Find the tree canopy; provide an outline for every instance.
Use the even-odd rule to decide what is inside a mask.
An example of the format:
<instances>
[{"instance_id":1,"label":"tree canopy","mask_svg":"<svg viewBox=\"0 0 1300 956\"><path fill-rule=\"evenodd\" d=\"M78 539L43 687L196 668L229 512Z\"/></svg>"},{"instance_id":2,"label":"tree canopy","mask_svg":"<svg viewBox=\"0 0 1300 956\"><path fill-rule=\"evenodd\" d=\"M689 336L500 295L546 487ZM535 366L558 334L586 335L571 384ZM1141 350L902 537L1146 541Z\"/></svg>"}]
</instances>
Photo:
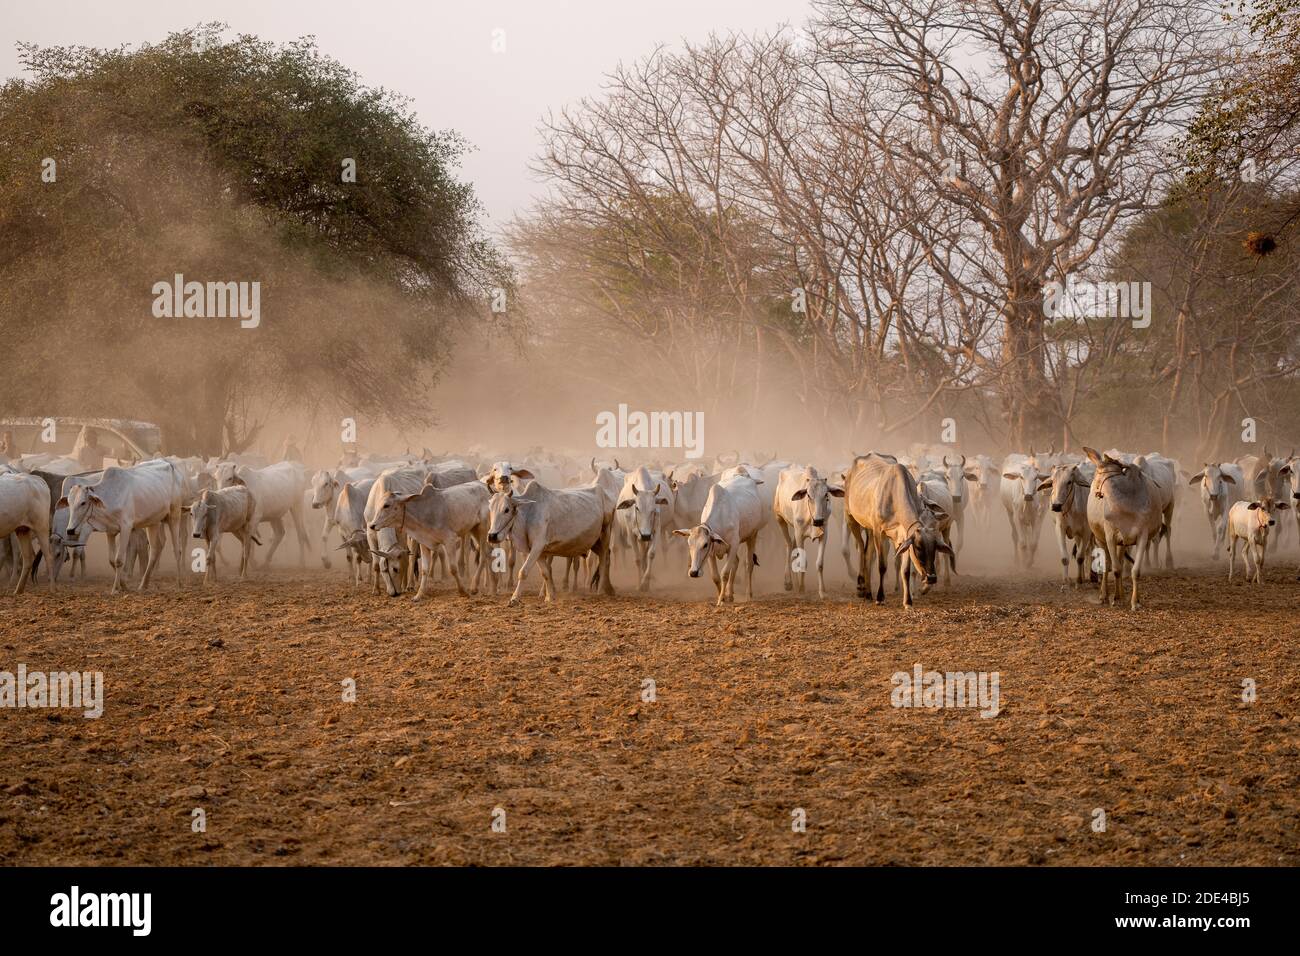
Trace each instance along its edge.
<instances>
[{"instance_id":1,"label":"tree canopy","mask_svg":"<svg viewBox=\"0 0 1300 956\"><path fill-rule=\"evenodd\" d=\"M467 145L457 133L426 130L400 95L366 86L354 72L320 52L310 37L283 46L207 24L134 48L20 47L28 76L0 86L0 332L9 357L0 400L17 414L105 414L159 421L170 449L214 453L248 446L268 411L304 407L408 424L428 423L427 392L444 365L455 326L485 309L494 289L514 290L511 269L486 236L473 188L455 174ZM188 281L260 282L262 319L255 329L227 319L155 317L153 286L179 273Z\"/></svg>"}]
</instances>

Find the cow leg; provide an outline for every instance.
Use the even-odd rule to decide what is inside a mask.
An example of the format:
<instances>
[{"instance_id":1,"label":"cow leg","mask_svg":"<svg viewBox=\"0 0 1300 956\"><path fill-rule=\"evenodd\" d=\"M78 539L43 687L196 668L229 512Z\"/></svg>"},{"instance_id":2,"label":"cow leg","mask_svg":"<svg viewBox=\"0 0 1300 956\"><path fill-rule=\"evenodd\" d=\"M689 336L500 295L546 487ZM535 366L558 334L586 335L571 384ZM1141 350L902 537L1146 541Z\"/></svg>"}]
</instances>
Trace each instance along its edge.
<instances>
[{"instance_id":1,"label":"cow leg","mask_svg":"<svg viewBox=\"0 0 1300 956\"><path fill-rule=\"evenodd\" d=\"M325 505L326 517L320 539L322 565L326 569L331 569L331 559L329 553L328 542L329 532L337 525L330 515L333 508L332 502Z\"/></svg>"},{"instance_id":2,"label":"cow leg","mask_svg":"<svg viewBox=\"0 0 1300 956\"><path fill-rule=\"evenodd\" d=\"M757 535L747 541L748 547L747 578L747 599L752 601L753 597L753 579L754 571L757 561L756 549ZM801 586L800 590L802 590L802 581Z\"/></svg>"},{"instance_id":3,"label":"cow leg","mask_svg":"<svg viewBox=\"0 0 1300 956\"><path fill-rule=\"evenodd\" d=\"M294 502L289 511L290 518L296 533L299 549L300 567L305 568L307 555L311 549L310 539L307 534L303 512L302 496L296 496Z\"/></svg>"},{"instance_id":4,"label":"cow leg","mask_svg":"<svg viewBox=\"0 0 1300 956\"><path fill-rule=\"evenodd\" d=\"M792 591L794 586L792 566L793 562L793 555L796 545L792 538L791 531L785 519L777 514L776 522L786 544L786 558L783 579L784 590Z\"/></svg>"},{"instance_id":5,"label":"cow leg","mask_svg":"<svg viewBox=\"0 0 1300 956\"><path fill-rule=\"evenodd\" d=\"M1256 552L1255 583L1262 584L1262 572L1265 560L1267 549L1267 540L1265 544L1257 547Z\"/></svg>"},{"instance_id":6,"label":"cow leg","mask_svg":"<svg viewBox=\"0 0 1300 956\"><path fill-rule=\"evenodd\" d=\"M419 545L423 559L421 563L421 571L418 586L415 594L413 598L413 602L422 601L430 582L432 570L431 549L427 548L423 544Z\"/></svg>"},{"instance_id":7,"label":"cow leg","mask_svg":"<svg viewBox=\"0 0 1300 956\"><path fill-rule=\"evenodd\" d=\"M286 532L282 518L266 519L273 529L273 537L268 552L267 556L262 565L262 570L269 570L275 553L279 546L286 536Z\"/></svg>"},{"instance_id":8,"label":"cow leg","mask_svg":"<svg viewBox=\"0 0 1300 956\"><path fill-rule=\"evenodd\" d=\"M55 591L56 580L53 570L53 554L47 527L45 532L36 529L32 535L35 544L44 560L47 582L50 590Z\"/></svg>"},{"instance_id":9,"label":"cow leg","mask_svg":"<svg viewBox=\"0 0 1300 956\"><path fill-rule=\"evenodd\" d=\"M1139 540L1134 559L1133 566L1130 572L1131 599L1130 604L1130 610L1138 610L1141 606L1139 598L1139 582L1142 566L1145 560L1146 550L1146 545L1150 543L1150 535L1144 534ZM1156 557L1158 558L1158 551Z\"/></svg>"},{"instance_id":10,"label":"cow leg","mask_svg":"<svg viewBox=\"0 0 1300 956\"><path fill-rule=\"evenodd\" d=\"M21 563L16 587L13 593L16 597L25 590L34 559L31 538L31 533L26 527L16 531Z\"/></svg>"},{"instance_id":11,"label":"cow leg","mask_svg":"<svg viewBox=\"0 0 1300 956\"><path fill-rule=\"evenodd\" d=\"M129 539L130 531L128 530L124 533L106 533L109 555L110 565L114 570L114 581L110 590L111 594L119 593L121 586L121 568L126 558L126 543Z\"/></svg>"},{"instance_id":12,"label":"cow leg","mask_svg":"<svg viewBox=\"0 0 1300 956\"><path fill-rule=\"evenodd\" d=\"M896 572L900 574L903 598L903 606L909 608L913 606L912 583L912 563L910 553L905 558L905 560L900 558L902 565L896 568Z\"/></svg>"},{"instance_id":13,"label":"cow leg","mask_svg":"<svg viewBox=\"0 0 1300 956\"><path fill-rule=\"evenodd\" d=\"M716 557L712 551L712 545L710 549L709 559L711 575L718 596L716 604L721 605L722 601L723 587Z\"/></svg>"},{"instance_id":14,"label":"cow leg","mask_svg":"<svg viewBox=\"0 0 1300 956\"><path fill-rule=\"evenodd\" d=\"M476 544L477 557L474 578L469 592L473 595L479 594L485 563L486 549L486 527L481 523L474 526L469 533L473 538ZM466 560L466 572L468 568L468 552L463 546L462 553Z\"/></svg>"},{"instance_id":15,"label":"cow leg","mask_svg":"<svg viewBox=\"0 0 1300 956\"><path fill-rule=\"evenodd\" d=\"M557 592L553 576L552 565L553 559L548 559L541 563L541 571L543 578L543 600L547 602L554 602L557 597Z\"/></svg>"},{"instance_id":16,"label":"cow leg","mask_svg":"<svg viewBox=\"0 0 1300 956\"><path fill-rule=\"evenodd\" d=\"M160 560L164 544L164 528L162 524L158 524L147 528L148 554L146 564L138 589L141 593L146 590L150 581L153 571ZM132 560L128 556L128 573ZM132 551L128 551L129 556Z\"/></svg>"},{"instance_id":17,"label":"cow leg","mask_svg":"<svg viewBox=\"0 0 1300 956\"><path fill-rule=\"evenodd\" d=\"M819 599L825 600L826 596L824 577L824 559L826 547L826 540L827 536L824 532L818 542L817 574Z\"/></svg>"},{"instance_id":18,"label":"cow leg","mask_svg":"<svg viewBox=\"0 0 1300 956\"><path fill-rule=\"evenodd\" d=\"M889 556L887 546L888 539L881 538L873 541L877 552L877 567L879 579L875 600L877 605L883 605L885 601L885 584Z\"/></svg>"},{"instance_id":19,"label":"cow leg","mask_svg":"<svg viewBox=\"0 0 1300 956\"><path fill-rule=\"evenodd\" d=\"M540 535L538 542L528 553L518 571L515 588L508 602L509 607L518 604L523 590L525 581L533 566L537 564L541 556L544 540Z\"/></svg>"},{"instance_id":20,"label":"cow leg","mask_svg":"<svg viewBox=\"0 0 1300 956\"><path fill-rule=\"evenodd\" d=\"M1062 573L1062 585L1069 585L1069 539L1067 535L1063 519L1058 519L1056 526Z\"/></svg>"},{"instance_id":21,"label":"cow leg","mask_svg":"<svg viewBox=\"0 0 1300 956\"><path fill-rule=\"evenodd\" d=\"M1228 544L1229 568L1228 579L1230 583L1233 580L1235 571L1235 562L1237 546L1237 539L1234 534L1230 534Z\"/></svg>"}]
</instances>

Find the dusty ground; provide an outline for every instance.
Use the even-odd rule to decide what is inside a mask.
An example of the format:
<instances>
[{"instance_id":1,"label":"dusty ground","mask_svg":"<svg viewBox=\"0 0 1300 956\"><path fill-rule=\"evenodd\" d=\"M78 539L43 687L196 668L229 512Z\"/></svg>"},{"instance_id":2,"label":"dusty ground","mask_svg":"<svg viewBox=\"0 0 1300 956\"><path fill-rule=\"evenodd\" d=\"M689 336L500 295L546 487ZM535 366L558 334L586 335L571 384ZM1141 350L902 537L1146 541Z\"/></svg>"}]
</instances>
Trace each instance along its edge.
<instances>
[{"instance_id":1,"label":"dusty ground","mask_svg":"<svg viewBox=\"0 0 1300 956\"><path fill-rule=\"evenodd\" d=\"M623 589L616 599L570 596L544 607L532 589L520 608L506 609L503 598L457 598L444 591L422 606L349 590L342 571L275 571L270 580L176 593L171 572L152 593L109 597L102 577L64 591L5 598L0 668L100 670L106 675L105 714L93 721L73 711L0 710L0 863L6 864L982 864L1300 864L1300 629L1294 559L1260 588L1228 587L1218 568L1151 577L1143 612L1097 608L1040 574L1034 584L968 574L920 599L914 611L863 605L840 583L828 603L776 593L720 610L693 598L645 597ZM891 707L891 673L927 669L999 671L1002 712L990 720L971 710L908 710ZM195 807L206 811L207 833L191 832ZM1241 702L1245 677L1259 688L1255 704ZM345 678L356 680L357 702L342 702ZM792 832L794 809L806 811L807 832ZM657 702L641 700L644 679L654 680ZM505 811L506 833L490 829L497 807ZM1106 813L1106 832L1092 830L1095 807Z\"/></svg>"}]
</instances>

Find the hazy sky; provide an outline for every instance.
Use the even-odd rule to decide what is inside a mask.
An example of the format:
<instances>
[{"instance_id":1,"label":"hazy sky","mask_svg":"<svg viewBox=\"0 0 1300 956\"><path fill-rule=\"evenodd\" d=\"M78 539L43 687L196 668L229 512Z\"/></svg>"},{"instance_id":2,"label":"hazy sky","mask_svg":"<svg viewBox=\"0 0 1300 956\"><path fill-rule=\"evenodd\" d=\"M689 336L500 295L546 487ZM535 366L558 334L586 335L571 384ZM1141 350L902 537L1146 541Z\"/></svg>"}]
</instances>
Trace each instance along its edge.
<instances>
[{"instance_id":1,"label":"hazy sky","mask_svg":"<svg viewBox=\"0 0 1300 956\"><path fill-rule=\"evenodd\" d=\"M0 51L0 77L19 74L15 41L28 41L43 45L112 46L159 40L169 32L216 19L236 30L279 42L314 34L321 50L359 73L367 84L386 87L410 97L424 125L458 130L477 148L464 162L461 174L473 182L495 226L526 206L541 189L526 167L538 147L537 126L542 114L599 90L602 76L622 61L633 61L659 44L702 39L711 31L774 29L784 23L799 25L810 15L810 0L428 0L147 0L21 3L1 0L4 44ZM505 52L493 52L493 34L504 29Z\"/></svg>"}]
</instances>

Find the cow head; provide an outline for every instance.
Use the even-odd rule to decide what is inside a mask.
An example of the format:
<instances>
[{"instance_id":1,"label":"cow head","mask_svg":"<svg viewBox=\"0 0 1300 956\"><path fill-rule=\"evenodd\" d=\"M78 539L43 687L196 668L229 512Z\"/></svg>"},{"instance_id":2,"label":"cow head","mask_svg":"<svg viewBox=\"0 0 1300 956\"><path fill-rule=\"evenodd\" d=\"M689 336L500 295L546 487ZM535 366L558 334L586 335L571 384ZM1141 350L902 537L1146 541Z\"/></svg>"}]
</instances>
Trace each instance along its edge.
<instances>
[{"instance_id":1,"label":"cow head","mask_svg":"<svg viewBox=\"0 0 1300 956\"><path fill-rule=\"evenodd\" d=\"M192 536L197 539L206 538L210 523L216 524L217 516L216 502L212 499L212 492L205 489L186 510L190 515L191 520Z\"/></svg>"},{"instance_id":2,"label":"cow head","mask_svg":"<svg viewBox=\"0 0 1300 956\"><path fill-rule=\"evenodd\" d=\"M906 537L895 545L895 556L911 562L913 569L924 578L927 587L937 582L937 559L939 554L948 554L952 560L952 571L956 571L955 551L944 541L935 528L935 521L942 513L937 514L927 509L920 522L915 523Z\"/></svg>"},{"instance_id":3,"label":"cow head","mask_svg":"<svg viewBox=\"0 0 1300 956\"><path fill-rule=\"evenodd\" d=\"M1019 489L1023 496L1023 501L1035 501L1035 494L1044 489L1043 482L1049 479L1050 475L1040 471L1035 458L1031 457L1029 459L1012 466L1002 473L1003 478L1012 482L1020 482Z\"/></svg>"},{"instance_id":4,"label":"cow head","mask_svg":"<svg viewBox=\"0 0 1300 956\"><path fill-rule=\"evenodd\" d=\"M68 516L67 537L70 542L77 542L83 528L89 531L117 531L116 524L107 512L103 501L96 492L95 486L77 485L71 489L67 498Z\"/></svg>"},{"instance_id":5,"label":"cow head","mask_svg":"<svg viewBox=\"0 0 1300 956\"><path fill-rule=\"evenodd\" d=\"M526 467L513 465L507 461L500 461L493 464L489 471L482 479L489 489L494 492L513 492L516 482L534 479L534 474Z\"/></svg>"},{"instance_id":6,"label":"cow head","mask_svg":"<svg viewBox=\"0 0 1300 956\"><path fill-rule=\"evenodd\" d=\"M1202 471L1189 477L1188 481L1190 485L1200 485L1203 493L1208 499L1222 501L1227 493L1225 485L1229 484L1236 485L1236 479L1231 474L1224 472L1222 464L1218 464L1206 462Z\"/></svg>"},{"instance_id":7,"label":"cow head","mask_svg":"<svg viewBox=\"0 0 1300 956\"><path fill-rule=\"evenodd\" d=\"M210 471L215 481L216 489L223 489L237 483L243 483L239 478L240 466L235 462L229 461L221 461L212 466Z\"/></svg>"},{"instance_id":8,"label":"cow head","mask_svg":"<svg viewBox=\"0 0 1300 956\"><path fill-rule=\"evenodd\" d=\"M819 476L814 468L807 467L800 479L800 486L790 495L793 502L803 502L805 507L810 514L811 524L816 529L824 529L831 515L831 497L843 498L845 494L843 488L831 485L828 480Z\"/></svg>"},{"instance_id":9,"label":"cow head","mask_svg":"<svg viewBox=\"0 0 1300 956\"><path fill-rule=\"evenodd\" d=\"M312 509L330 508L334 502L343 482L339 475L332 475L326 471L322 470L314 473L311 484L311 505Z\"/></svg>"},{"instance_id":10,"label":"cow head","mask_svg":"<svg viewBox=\"0 0 1300 956\"><path fill-rule=\"evenodd\" d=\"M431 491L438 491L433 485L425 484L420 493L400 494L393 492L386 492L380 502L372 521L369 525L369 530L374 531L399 525L402 521L407 503Z\"/></svg>"},{"instance_id":11,"label":"cow head","mask_svg":"<svg viewBox=\"0 0 1300 956\"><path fill-rule=\"evenodd\" d=\"M1074 496L1079 488L1083 488L1085 493L1091 482L1085 479L1076 465L1063 464L1054 466L1049 477L1039 484L1038 490L1050 490L1050 507L1052 512L1061 513L1070 509Z\"/></svg>"},{"instance_id":12,"label":"cow head","mask_svg":"<svg viewBox=\"0 0 1300 956\"><path fill-rule=\"evenodd\" d=\"M641 487L633 480L628 482L617 505L618 510L631 509L634 525L639 538L644 542L651 542L657 529L661 508L672 504L663 483L655 481L651 487Z\"/></svg>"},{"instance_id":13,"label":"cow head","mask_svg":"<svg viewBox=\"0 0 1300 956\"><path fill-rule=\"evenodd\" d=\"M689 555L688 575L693 578L699 577L705 560L711 553L718 558L725 557L728 548L724 539L712 531L707 525L702 524L690 529L676 529L672 534L686 538Z\"/></svg>"},{"instance_id":14,"label":"cow head","mask_svg":"<svg viewBox=\"0 0 1300 956\"><path fill-rule=\"evenodd\" d=\"M1280 506L1269 496L1258 500L1250 502L1247 507L1252 525L1257 532L1266 532L1267 528L1276 525L1275 511L1289 507L1283 502Z\"/></svg>"},{"instance_id":15,"label":"cow head","mask_svg":"<svg viewBox=\"0 0 1300 956\"><path fill-rule=\"evenodd\" d=\"M519 514L522 507L530 503L528 499L508 491L497 491L492 497L489 504L489 522L488 541L494 545L505 540Z\"/></svg>"}]
</instances>

